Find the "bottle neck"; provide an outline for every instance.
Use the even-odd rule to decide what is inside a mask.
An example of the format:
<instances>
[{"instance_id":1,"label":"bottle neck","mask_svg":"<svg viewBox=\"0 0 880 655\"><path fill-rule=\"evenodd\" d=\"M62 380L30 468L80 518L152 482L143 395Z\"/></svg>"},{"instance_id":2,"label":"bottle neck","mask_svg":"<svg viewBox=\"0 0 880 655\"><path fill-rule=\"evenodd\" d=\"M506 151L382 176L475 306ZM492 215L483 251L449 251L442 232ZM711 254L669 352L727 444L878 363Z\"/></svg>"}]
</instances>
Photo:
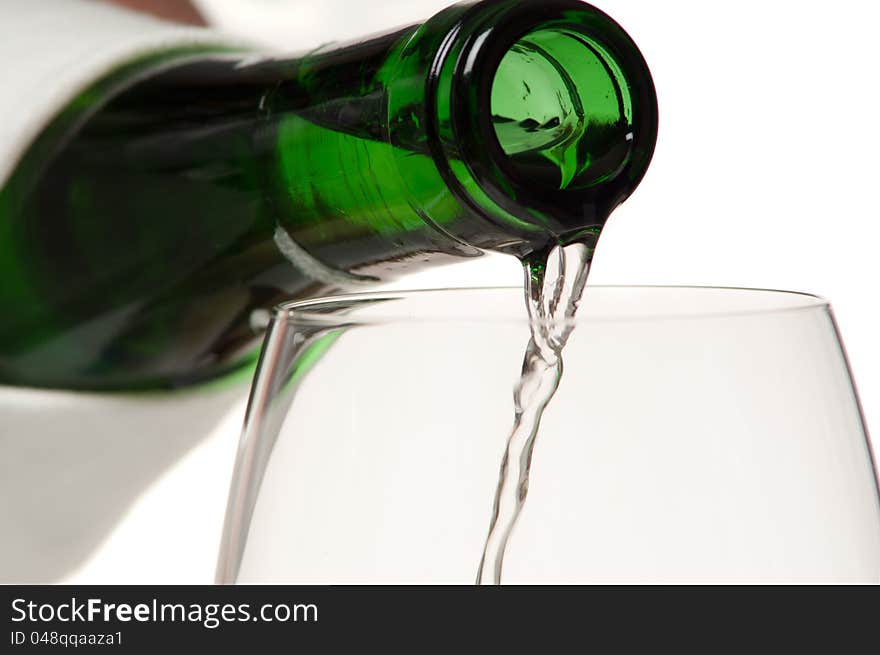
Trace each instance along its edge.
<instances>
[{"instance_id":1,"label":"bottle neck","mask_svg":"<svg viewBox=\"0 0 880 655\"><path fill-rule=\"evenodd\" d=\"M646 171L658 131L656 99L649 71L635 44L613 20L591 6L572 0L484 0L453 5L424 23L354 45L328 48L299 59L258 64L256 68L284 78L268 99L270 119L278 124L279 176L296 241L325 259L349 268L354 262L339 253L346 248L339 235L359 227L362 238L372 235L412 251L431 250L468 254L480 249L510 252L521 257L552 244L572 240L594 240L611 211L633 191ZM339 229L324 228L338 222Z\"/></svg>"},{"instance_id":2,"label":"bottle neck","mask_svg":"<svg viewBox=\"0 0 880 655\"><path fill-rule=\"evenodd\" d=\"M288 238L327 269L371 277L388 262L416 260L428 252L467 256L491 249L524 256L553 242L595 237L611 211L632 192L647 168L656 138L657 110L650 73L635 45L617 24L594 7L572 0L485 0L456 4L423 23L350 45L332 45L300 57L250 60L234 55L189 60L136 83L89 116L87 134L76 139L97 157L148 171L205 181L232 191L245 210L257 208L250 219L231 229L246 230L249 222L265 237Z\"/></svg>"}]
</instances>

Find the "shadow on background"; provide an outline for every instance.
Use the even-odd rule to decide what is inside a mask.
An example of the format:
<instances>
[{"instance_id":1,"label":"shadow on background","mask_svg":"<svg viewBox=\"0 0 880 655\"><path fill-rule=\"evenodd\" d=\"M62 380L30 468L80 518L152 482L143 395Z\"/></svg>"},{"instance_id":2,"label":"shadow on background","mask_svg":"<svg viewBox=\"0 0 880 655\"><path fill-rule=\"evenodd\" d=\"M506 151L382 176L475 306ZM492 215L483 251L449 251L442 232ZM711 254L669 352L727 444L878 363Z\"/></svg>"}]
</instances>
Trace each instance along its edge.
<instances>
[{"instance_id":1,"label":"shadow on background","mask_svg":"<svg viewBox=\"0 0 880 655\"><path fill-rule=\"evenodd\" d=\"M61 579L82 564L106 538L138 497L167 469L208 436L235 402L246 394L247 385L236 383L214 388L164 394L123 395L84 394L0 387L0 576L0 583L49 583ZM167 535L156 534L156 539L166 539Z\"/></svg>"}]
</instances>

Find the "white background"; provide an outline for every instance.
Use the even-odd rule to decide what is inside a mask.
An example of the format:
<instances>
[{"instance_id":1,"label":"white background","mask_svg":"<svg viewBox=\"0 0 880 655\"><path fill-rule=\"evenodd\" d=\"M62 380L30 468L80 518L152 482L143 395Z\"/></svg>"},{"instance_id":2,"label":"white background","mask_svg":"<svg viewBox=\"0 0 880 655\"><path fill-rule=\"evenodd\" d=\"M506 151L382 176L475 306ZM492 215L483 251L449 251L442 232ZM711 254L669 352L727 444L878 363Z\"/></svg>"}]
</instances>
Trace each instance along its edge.
<instances>
[{"instance_id":1,"label":"white background","mask_svg":"<svg viewBox=\"0 0 880 655\"><path fill-rule=\"evenodd\" d=\"M685 284L764 287L813 292L831 298L848 351L869 426L880 425L880 320L877 283L880 271L876 253L880 236L880 152L877 25L880 14L874 3L844 0L833 3L741 0L735 4L678 0L595 0L597 5L620 22L639 45L653 72L660 104L660 134L653 164L637 193L615 213L603 234L590 280L598 284ZM155 474L124 499L111 525L91 538L81 557L55 577L76 582L208 582L212 578L226 491L244 405L244 386L224 396L217 419L179 448L181 457L155 465ZM292 50L425 18L447 3L430 0L198 0L206 14L224 29L248 33ZM400 283L398 287L445 286L460 284L518 284L520 276L517 263L496 256L470 265L427 273Z\"/></svg>"}]
</instances>

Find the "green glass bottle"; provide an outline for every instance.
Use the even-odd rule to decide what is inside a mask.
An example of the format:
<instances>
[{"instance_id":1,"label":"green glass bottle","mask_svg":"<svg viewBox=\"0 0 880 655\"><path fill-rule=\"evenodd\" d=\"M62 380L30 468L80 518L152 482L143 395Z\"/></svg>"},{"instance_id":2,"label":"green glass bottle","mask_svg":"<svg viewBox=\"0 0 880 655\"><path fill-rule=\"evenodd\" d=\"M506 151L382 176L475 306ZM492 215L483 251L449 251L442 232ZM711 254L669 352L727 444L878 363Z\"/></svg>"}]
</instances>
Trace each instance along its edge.
<instances>
[{"instance_id":1,"label":"green glass bottle","mask_svg":"<svg viewBox=\"0 0 880 655\"><path fill-rule=\"evenodd\" d=\"M252 352L261 329L253 317L281 300L361 287L417 267L494 250L522 257L555 243L595 239L610 212L632 192L646 171L656 139L657 107L651 76L635 44L614 21L594 7L572 0L487 0L454 5L423 23L354 44L326 47L297 58L259 58L239 53L176 52L132 63L83 92L31 145L0 192L0 384L107 390L176 387L215 377L240 365Z\"/></svg>"}]
</instances>

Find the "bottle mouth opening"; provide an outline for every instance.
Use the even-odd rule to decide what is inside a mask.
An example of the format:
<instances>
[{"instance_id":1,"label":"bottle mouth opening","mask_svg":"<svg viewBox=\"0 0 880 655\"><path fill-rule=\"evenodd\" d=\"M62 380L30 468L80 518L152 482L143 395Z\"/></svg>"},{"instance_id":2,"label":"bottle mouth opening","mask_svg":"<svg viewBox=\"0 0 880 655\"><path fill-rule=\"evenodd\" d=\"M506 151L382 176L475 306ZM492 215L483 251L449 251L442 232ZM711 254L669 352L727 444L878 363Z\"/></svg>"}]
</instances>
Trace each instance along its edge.
<instances>
[{"instance_id":1,"label":"bottle mouth opening","mask_svg":"<svg viewBox=\"0 0 880 655\"><path fill-rule=\"evenodd\" d=\"M653 153L657 129L656 97L650 72L636 45L618 24L599 10L578 0L500 0L479 4L461 20L435 61L436 78L437 136L454 189L463 200L508 232L532 244L569 241L584 234L597 234L612 210L628 197L642 179Z\"/></svg>"},{"instance_id":2,"label":"bottle mouth opening","mask_svg":"<svg viewBox=\"0 0 880 655\"><path fill-rule=\"evenodd\" d=\"M502 57L493 77L490 104L491 120L498 143L512 169L538 187L560 191L589 188L615 176L633 156L632 103L626 81L615 61L588 36L572 29L548 27L532 30L515 42Z\"/></svg>"}]
</instances>

